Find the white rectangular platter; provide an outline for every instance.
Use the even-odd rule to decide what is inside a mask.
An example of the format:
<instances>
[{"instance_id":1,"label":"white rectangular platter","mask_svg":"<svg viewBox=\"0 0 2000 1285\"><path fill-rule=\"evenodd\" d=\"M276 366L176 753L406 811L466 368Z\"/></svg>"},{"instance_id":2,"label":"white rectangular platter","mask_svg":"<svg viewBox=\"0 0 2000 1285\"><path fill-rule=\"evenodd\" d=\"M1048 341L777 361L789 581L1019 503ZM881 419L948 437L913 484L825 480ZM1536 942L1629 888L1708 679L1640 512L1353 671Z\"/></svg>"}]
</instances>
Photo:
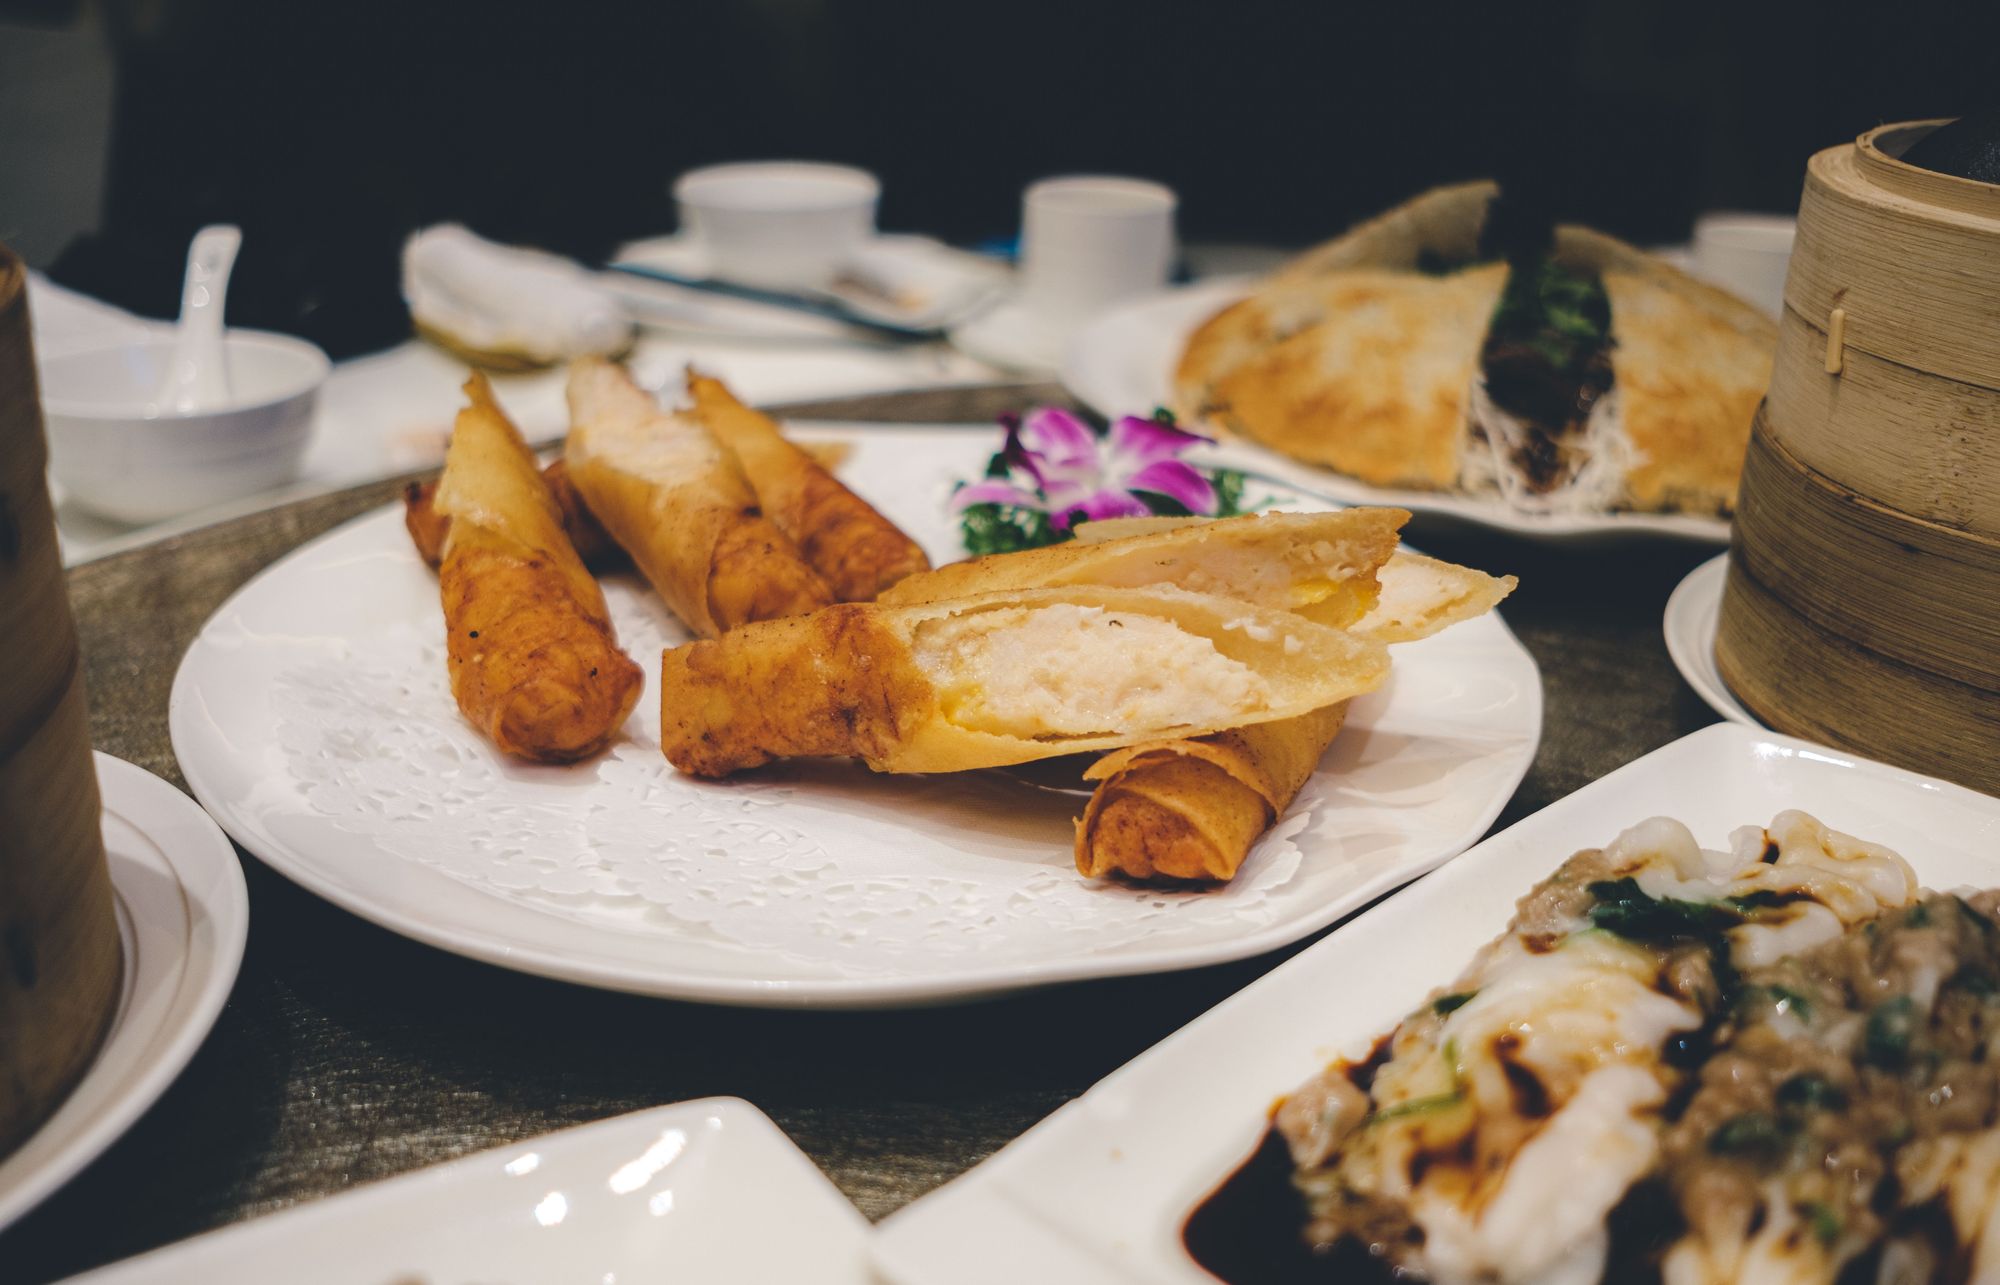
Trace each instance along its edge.
<instances>
[{"instance_id":1,"label":"white rectangular platter","mask_svg":"<svg viewBox=\"0 0 2000 1285\"><path fill-rule=\"evenodd\" d=\"M1680 819L1707 847L1725 847L1729 831L1801 807L1837 830L1889 845L1908 859L1926 888L2000 884L2000 799L1774 734L1720 723L1631 763L1475 847L1456 861L1359 917L1137 1058L964 1176L886 1220L872 1245L877 1268L898 1285L1078 1285L1111 1282L1214 1283L1181 1248L1184 1218L1258 1145L1271 1104L1339 1056L1356 1056L1465 965L1477 947L1504 930L1516 900L1578 849L1602 846L1628 826L1656 814Z\"/></svg>"}]
</instances>

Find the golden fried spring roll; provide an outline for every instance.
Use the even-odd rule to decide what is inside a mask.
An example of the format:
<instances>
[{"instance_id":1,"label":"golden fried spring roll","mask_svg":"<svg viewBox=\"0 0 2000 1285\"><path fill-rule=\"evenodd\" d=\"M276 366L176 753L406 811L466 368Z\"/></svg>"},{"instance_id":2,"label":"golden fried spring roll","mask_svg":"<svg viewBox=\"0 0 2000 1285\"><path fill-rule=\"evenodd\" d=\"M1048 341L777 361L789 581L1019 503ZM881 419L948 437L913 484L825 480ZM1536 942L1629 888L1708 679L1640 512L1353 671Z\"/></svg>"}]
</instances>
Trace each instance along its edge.
<instances>
[{"instance_id":1,"label":"golden fried spring roll","mask_svg":"<svg viewBox=\"0 0 2000 1285\"><path fill-rule=\"evenodd\" d=\"M1123 586L1171 585L1294 612L1324 625L1347 626L1364 616L1375 599L1375 571L1395 552L1399 530L1411 515L1403 509L1356 508L1323 513L1271 513L1210 520L1169 519L1159 526L1138 518L1086 524L1080 529L1112 528L1110 538L1080 538L1060 544L962 561L909 577L882 594L880 602L902 605L945 600L978 593L1073 585Z\"/></svg>"},{"instance_id":2,"label":"golden fried spring roll","mask_svg":"<svg viewBox=\"0 0 2000 1285\"><path fill-rule=\"evenodd\" d=\"M1106 756L1085 772L1085 779L1099 782L1076 831L1075 858L1080 873L1093 878L1116 873L1135 878L1225 881L1233 877L1257 839L1290 806L1338 732L1346 713L1345 702L1295 718L1228 730L1213 735L1143 744ZM1412 641L1488 611L1510 592L1517 582L1400 551L1378 573L1382 593L1377 604L1352 632L1383 643Z\"/></svg>"},{"instance_id":3,"label":"golden fried spring roll","mask_svg":"<svg viewBox=\"0 0 2000 1285\"><path fill-rule=\"evenodd\" d=\"M721 776L784 757L856 756L882 772L945 772L1013 764L1297 716L1376 688L1388 673L1384 646L1286 613L1177 589L1076 587L993 594L915 607L845 604L799 618L767 622L670 650L663 659L662 747L675 768L700 776Z\"/></svg>"},{"instance_id":4,"label":"golden fried spring roll","mask_svg":"<svg viewBox=\"0 0 2000 1285\"><path fill-rule=\"evenodd\" d=\"M803 559L794 543L760 512L755 495L734 460L696 418L665 411L617 365L594 357L572 363L567 390L572 423L565 456L571 480L592 514L632 558L674 612L697 636L714 637L743 623L809 612L834 600L825 582Z\"/></svg>"},{"instance_id":5,"label":"golden fried spring roll","mask_svg":"<svg viewBox=\"0 0 2000 1285\"><path fill-rule=\"evenodd\" d=\"M626 556L590 513L568 479L565 461L557 458L542 469L542 476L559 508L564 532L584 566L600 572L627 564ZM435 497L438 481L408 483L404 492L406 527L422 559L434 569L440 565L450 520L436 510Z\"/></svg>"},{"instance_id":6,"label":"golden fried spring roll","mask_svg":"<svg viewBox=\"0 0 2000 1285\"><path fill-rule=\"evenodd\" d=\"M697 416L735 458L751 484L763 512L796 543L807 562L820 574L840 602L873 601L882 590L931 565L921 548L900 529L842 483L808 453L783 437L772 419L742 404L720 381L688 371L687 382Z\"/></svg>"},{"instance_id":7,"label":"golden fried spring roll","mask_svg":"<svg viewBox=\"0 0 2000 1285\"><path fill-rule=\"evenodd\" d=\"M640 668L618 648L602 594L563 533L560 509L517 430L501 411L484 377L475 373L464 388L472 404L459 413L434 501L436 516L445 524L439 576L453 694L465 716L507 754L542 762L565 762L594 753L610 740L633 708L644 680Z\"/></svg>"}]
</instances>

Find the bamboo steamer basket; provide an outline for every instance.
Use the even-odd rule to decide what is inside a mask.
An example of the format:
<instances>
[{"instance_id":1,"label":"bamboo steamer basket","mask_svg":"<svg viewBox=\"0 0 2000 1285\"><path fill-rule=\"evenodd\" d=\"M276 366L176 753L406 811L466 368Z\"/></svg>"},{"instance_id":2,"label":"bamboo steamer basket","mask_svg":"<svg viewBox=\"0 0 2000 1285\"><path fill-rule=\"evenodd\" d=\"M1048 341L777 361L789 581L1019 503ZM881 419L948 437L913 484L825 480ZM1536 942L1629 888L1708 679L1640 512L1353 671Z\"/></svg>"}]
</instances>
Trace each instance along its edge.
<instances>
[{"instance_id":1,"label":"bamboo steamer basket","mask_svg":"<svg viewBox=\"0 0 2000 1285\"><path fill-rule=\"evenodd\" d=\"M46 456L28 328L25 270L0 246L0 658L0 931L0 1156L14 1149L57 1106L93 1057L119 1001L122 978L121 948L101 835L100 807L90 746L80 659L68 607L45 476Z\"/></svg>"},{"instance_id":2,"label":"bamboo steamer basket","mask_svg":"<svg viewBox=\"0 0 2000 1285\"><path fill-rule=\"evenodd\" d=\"M2000 794L2000 187L1921 170L1897 157L1941 121L1884 126L1813 157L1808 166L1771 387L1753 430L1744 468L1715 653L1724 678L1752 712L1777 728Z\"/></svg>"}]
</instances>

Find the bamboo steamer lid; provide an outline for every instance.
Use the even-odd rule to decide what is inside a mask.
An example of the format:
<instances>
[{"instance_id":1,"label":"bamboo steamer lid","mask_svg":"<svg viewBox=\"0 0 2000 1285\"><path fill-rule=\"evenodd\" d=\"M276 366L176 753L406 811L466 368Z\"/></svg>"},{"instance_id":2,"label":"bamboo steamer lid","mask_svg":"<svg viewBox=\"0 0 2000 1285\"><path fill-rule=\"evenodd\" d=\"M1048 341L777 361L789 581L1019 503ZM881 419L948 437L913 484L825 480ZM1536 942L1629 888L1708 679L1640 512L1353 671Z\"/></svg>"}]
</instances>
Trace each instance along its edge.
<instances>
[{"instance_id":1,"label":"bamboo steamer lid","mask_svg":"<svg viewBox=\"0 0 2000 1285\"><path fill-rule=\"evenodd\" d=\"M1809 162L1772 383L1747 451L1716 647L1720 672L1747 707L1775 727L2000 794L2000 293L2000 187L1917 169L1897 159L1903 149L1941 122L1884 126Z\"/></svg>"},{"instance_id":2,"label":"bamboo steamer lid","mask_svg":"<svg viewBox=\"0 0 2000 1285\"><path fill-rule=\"evenodd\" d=\"M2000 187L1928 171L1897 160L1903 150L1943 121L1879 127L1848 146L1824 150L1809 161L1770 396L1769 428L1779 443L1807 468L1907 514L1964 529L2000 535Z\"/></svg>"},{"instance_id":3,"label":"bamboo steamer lid","mask_svg":"<svg viewBox=\"0 0 2000 1285\"><path fill-rule=\"evenodd\" d=\"M46 456L28 327L25 271L15 257L0 247L0 657L0 892L0 1156L12 1150L57 1106L93 1057L118 1003L122 979L121 950L101 836L100 807L90 747L81 665L65 592L45 478Z\"/></svg>"}]
</instances>

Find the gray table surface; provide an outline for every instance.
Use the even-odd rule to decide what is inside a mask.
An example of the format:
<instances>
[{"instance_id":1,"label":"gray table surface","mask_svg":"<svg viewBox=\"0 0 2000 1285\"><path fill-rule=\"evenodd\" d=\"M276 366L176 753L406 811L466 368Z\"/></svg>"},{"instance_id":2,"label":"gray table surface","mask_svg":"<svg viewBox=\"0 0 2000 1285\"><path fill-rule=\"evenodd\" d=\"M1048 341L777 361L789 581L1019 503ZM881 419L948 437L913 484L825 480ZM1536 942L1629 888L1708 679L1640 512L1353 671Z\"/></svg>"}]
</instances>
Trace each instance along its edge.
<instances>
[{"instance_id":1,"label":"gray table surface","mask_svg":"<svg viewBox=\"0 0 2000 1285\"><path fill-rule=\"evenodd\" d=\"M1103 1076L1309 943L1235 964L1169 975L1077 984L956 1008L878 1013L769 1012L708 1007L605 993L503 971L412 943L322 902L243 854L253 912L243 971L211 1036L163 1099L94 1165L0 1237L0 1282L48 1281L204 1231L474 1151L648 1106L720 1093L745 1097L770 1114L870 1218L880 1218L975 1164ZM1668 592L1714 549L1669 542L1570 550L1418 519L1406 534L1428 552L1522 579L1504 614L1541 666L1547 700L1546 734L1532 769L1495 828L1503 827L1639 756L1716 719L1674 672L1660 632ZM87 666L95 745L185 788L166 730L168 692L181 655L210 613L252 574L304 541L394 498L397 479L289 505L76 567L68 578ZM1064 400L1054 387L1017 385L874 396L788 408L795 415L860 421L981 421L1028 404Z\"/></svg>"}]
</instances>

